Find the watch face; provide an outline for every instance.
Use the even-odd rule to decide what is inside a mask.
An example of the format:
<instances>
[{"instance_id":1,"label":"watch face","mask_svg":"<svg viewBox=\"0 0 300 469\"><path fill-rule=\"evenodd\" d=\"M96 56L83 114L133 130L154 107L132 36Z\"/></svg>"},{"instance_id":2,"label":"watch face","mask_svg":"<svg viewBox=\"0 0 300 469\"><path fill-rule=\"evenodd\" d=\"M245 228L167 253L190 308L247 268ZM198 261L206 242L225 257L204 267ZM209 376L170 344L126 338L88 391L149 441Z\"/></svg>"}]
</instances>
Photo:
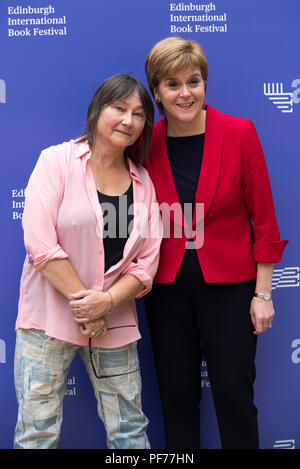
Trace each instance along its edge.
<instances>
[{"instance_id":1,"label":"watch face","mask_svg":"<svg viewBox=\"0 0 300 469\"><path fill-rule=\"evenodd\" d=\"M265 294L265 300L270 300L271 298L271 294Z\"/></svg>"}]
</instances>

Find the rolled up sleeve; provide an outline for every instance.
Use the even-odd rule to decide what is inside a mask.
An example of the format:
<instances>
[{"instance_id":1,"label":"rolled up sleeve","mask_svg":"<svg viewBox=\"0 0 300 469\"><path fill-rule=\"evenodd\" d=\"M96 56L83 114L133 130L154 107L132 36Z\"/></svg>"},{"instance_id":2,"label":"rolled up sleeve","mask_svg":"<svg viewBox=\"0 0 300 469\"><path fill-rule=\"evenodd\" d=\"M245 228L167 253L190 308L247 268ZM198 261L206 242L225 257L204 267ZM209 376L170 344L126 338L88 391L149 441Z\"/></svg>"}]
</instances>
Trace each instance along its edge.
<instances>
[{"instance_id":1,"label":"rolled up sleeve","mask_svg":"<svg viewBox=\"0 0 300 469\"><path fill-rule=\"evenodd\" d=\"M145 288L137 295L138 299L146 294L151 290L154 277L158 268L160 247L163 234L163 230L161 218L159 210L159 205L157 201L154 188L152 183L150 180L151 200L148 210L149 215L148 218L148 225L147 236L144 240L142 246L134 260L124 269L123 274L131 274L138 278Z\"/></svg>"},{"instance_id":2,"label":"rolled up sleeve","mask_svg":"<svg viewBox=\"0 0 300 469\"><path fill-rule=\"evenodd\" d=\"M246 206L252 222L254 237L253 250L253 254L255 262L270 263L275 263L280 262L284 250L289 240L280 240L280 234L276 218L271 187L267 168L263 152L255 127L251 121L247 121L247 127L242 144L243 158L243 187Z\"/></svg>"},{"instance_id":3,"label":"rolled up sleeve","mask_svg":"<svg viewBox=\"0 0 300 469\"><path fill-rule=\"evenodd\" d=\"M25 193L25 204L22 222L24 233L24 242L28 258L28 263L38 270L41 270L49 260L67 258L68 256L64 251L59 244L56 231L57 215L59 207L61 203L64 191L64 180L62 170L62 162L58 159L64 155L58 155L54 148L56 147L50 147L49 149L42 151L37 163L30 177Z\"/></svg>"}]
</instances>

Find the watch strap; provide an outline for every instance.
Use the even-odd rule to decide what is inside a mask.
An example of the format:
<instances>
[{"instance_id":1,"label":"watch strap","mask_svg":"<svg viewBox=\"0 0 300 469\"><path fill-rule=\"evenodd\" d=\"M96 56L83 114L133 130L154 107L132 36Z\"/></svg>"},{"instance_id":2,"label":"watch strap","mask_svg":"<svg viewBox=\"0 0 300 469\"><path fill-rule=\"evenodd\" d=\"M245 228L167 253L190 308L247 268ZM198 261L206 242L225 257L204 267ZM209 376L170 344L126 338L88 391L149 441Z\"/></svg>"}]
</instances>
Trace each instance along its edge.
<instances>
[{"instance_id":1,"label":"watch strap","mask_svg":"<svg viewBox=\"0 0 300 469\"><path fill-rule=\"evenodd\" d=\"M272 296L271 298L271 293L256 293L255 291L254 296L255 297L260 298L266 300L264 301L268 301L271 300Z\"/></svg>"}]
</instances>

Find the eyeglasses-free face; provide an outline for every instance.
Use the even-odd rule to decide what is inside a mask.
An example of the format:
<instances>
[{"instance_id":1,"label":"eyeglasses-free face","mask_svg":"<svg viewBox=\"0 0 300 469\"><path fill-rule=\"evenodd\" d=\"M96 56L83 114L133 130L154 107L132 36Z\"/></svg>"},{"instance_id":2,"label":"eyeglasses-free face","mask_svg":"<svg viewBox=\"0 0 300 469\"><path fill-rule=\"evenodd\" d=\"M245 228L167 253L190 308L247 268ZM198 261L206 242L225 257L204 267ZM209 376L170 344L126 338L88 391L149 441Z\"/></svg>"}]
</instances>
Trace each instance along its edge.
<instances>
[{"instance_id":1,"label":"eyeglasses-free face","mask_svg":"<svg viewBox=\"0 0 300 469\"><path fill-rule=\"evenodd\" d=\"M163 105L168 122L168 128L176 130L181 128L194 129L200 128L202 120L201 120L205 96L205 84L200 69L193 69L189 67L174 72L171 76L164 77L154 91L155 99L160 101Z\"/></svg>"},{"instance_id":2,"label":"eyeglasses-free face","mask_svg":"<svg viewBox=\"0 0 300 469\"><path fill-rule=\"evenodd\" d=\"M132 145L140 136L144 128L146 117L141 101L137 92L135 92L123 101L112 102L112 103L104 107L99 115L96 127L95 140L96 145L109 149L112 151L122 151L127 147Z\"/></svg>"}]
</instances>

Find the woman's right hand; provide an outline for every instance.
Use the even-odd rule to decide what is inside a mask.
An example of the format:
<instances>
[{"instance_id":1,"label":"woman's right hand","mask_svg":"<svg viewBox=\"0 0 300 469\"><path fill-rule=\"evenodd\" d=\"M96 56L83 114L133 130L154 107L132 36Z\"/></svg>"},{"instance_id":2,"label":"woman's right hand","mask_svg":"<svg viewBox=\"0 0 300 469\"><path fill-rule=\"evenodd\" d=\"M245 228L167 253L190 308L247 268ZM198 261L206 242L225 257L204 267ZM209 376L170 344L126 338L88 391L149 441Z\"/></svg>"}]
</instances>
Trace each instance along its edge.
<instances>
[{"instance_id":1,"label":"woman's right hand","mask_svg":"<svg viewBox=\"0 0 300 469\"><path fill-rule=\"evenodd\" d=\"M104 318L100 318L100 319L94 321L90 321L87 323L80 324L80 327L82 334L91 337L105 336L107 333L107 327L106 322Z\"/></svg>"}]
</instances>

